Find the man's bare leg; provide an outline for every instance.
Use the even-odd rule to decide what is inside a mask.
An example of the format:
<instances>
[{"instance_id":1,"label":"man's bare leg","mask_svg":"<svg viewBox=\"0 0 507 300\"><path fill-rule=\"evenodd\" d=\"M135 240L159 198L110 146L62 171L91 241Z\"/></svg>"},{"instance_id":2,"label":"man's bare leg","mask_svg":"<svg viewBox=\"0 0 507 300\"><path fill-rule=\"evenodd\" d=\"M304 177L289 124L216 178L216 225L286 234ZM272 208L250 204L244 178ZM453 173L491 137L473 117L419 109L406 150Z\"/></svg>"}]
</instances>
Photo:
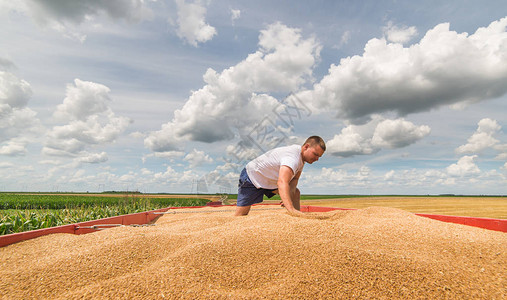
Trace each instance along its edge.
<instances>
[{"instance_id":1,"label":"man's bare leg","mask_svg":"<svg viewBox=\"0 0 507 300\"><path fill-rule=\"evenodd\" d=\"M250 210L251 206L237 206L236 209L235 216L241 216L248 215L248 214Z\"/></svg>"}]
</instances>

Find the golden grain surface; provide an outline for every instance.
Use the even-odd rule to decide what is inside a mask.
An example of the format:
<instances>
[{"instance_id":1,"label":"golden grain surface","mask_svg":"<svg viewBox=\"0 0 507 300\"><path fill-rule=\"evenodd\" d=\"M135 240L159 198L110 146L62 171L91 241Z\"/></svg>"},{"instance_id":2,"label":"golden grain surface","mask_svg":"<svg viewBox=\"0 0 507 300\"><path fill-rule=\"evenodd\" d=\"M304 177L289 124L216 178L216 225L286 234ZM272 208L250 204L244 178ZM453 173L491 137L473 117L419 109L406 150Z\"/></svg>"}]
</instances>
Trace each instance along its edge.
<instances>
[{"instance_id":1,"label":"golden grain surface","mask_svg":"<svg viewBox=\"0 0 507 300\"><path fill-rule=\"evenodd\" d=\"M466 226L441 222L417 216L402 210L382 207L370 207L365 209L319 213L306 213L304 217L293 217L280 210L253 211L247 217L233 217L232 212L217 208L188 209L161 217L153 227L120 227L80 236L62 234L50 235L0 248L0 298L5 299L259 299L501 299L506 298L507 234Z\"/></svg>"}]
</instances>

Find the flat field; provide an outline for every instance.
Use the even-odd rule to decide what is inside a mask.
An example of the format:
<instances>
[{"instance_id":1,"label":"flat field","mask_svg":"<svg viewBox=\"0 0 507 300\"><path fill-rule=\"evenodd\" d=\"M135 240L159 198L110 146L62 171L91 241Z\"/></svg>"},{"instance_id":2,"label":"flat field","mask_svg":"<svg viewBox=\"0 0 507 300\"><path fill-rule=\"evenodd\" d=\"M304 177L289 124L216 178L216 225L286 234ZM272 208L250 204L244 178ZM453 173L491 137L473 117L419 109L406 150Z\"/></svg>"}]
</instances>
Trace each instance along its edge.
<instances>
[{"instance_id":1,"label":"flat field","mask_svg":"<svg viewBox=\"0 0 507 300\"><path fill-rule=\"evenodd\" d=\"M307 200L301 201L303 205L327 206L331 207L352 208L363 208L375 206L396 208L415 213L422 213L463 216L480 217L503 219L507 219L507 197L365 197L363 198L346 198L313 200Z\"/></svg>"},{"instance_id":2,"label":"flat field","mask_svg":"<svg viewBox=\"0 0 507 300\"><path fill-rule=\"evenodd\" d=\"M312 195L310 196L302 196L301 204L306 205L360 209L370 207L388 207L401 209L413 213L422 213L448 215L478 217L502 219L507 219L507 197L471 196L366 196L354 196L348 197L336 196L336 199L331 196L322 196L320 200L318 195ZM277 203L281 200L265 200L264 203Z\"/></svg>"}]
</instances>

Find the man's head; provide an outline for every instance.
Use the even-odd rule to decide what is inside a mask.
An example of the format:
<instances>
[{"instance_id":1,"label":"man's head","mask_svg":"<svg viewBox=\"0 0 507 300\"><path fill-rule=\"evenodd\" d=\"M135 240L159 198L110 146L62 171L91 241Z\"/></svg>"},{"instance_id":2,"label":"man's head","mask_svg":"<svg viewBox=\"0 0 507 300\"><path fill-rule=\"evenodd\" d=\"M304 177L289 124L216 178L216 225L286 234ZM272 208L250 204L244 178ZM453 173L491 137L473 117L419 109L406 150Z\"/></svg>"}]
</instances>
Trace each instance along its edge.
<instances>
[{"instance_id":1,"label":"man's head","mask_svg":"<svg viewBox=\"0 0 507 300\"><path fill-rule=\"evenodd\" d=\"M304 162L311 164L316 161L323 155L325 150L326 150L326 146L324 141L321 137L317 136L310 136L305 142L302 147L301 154L302 152L302 157Z\"/></svg>"}]
</instances>

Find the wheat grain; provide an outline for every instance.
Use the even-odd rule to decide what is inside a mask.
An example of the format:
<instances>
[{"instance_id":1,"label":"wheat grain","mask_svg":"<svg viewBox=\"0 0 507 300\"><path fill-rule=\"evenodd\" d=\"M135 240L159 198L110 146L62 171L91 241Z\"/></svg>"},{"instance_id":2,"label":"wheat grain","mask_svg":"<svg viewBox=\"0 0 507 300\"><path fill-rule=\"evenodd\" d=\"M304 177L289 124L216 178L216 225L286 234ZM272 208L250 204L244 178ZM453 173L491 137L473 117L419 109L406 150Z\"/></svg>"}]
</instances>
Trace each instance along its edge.
<instances>
[{"instance_id":1,"label":"wheat grain","mask_svg":"<svg viewBox=\"0 0 507 300\"><path fill-rule=\"evenodd\" d=\"M336 211L324 213L307 213L304 218L291 217L283 211L254 211L245 217L233 217L231 212L207 213L215 208L196 209L201 213L164 215L151 227L120 227L80 236L61 234L51 235L0 248L0 296L5 299L75 299L79 298L148 299L317 299L357 298L393 299L506 299L507 237L505 233L431 220L397 209L372 207L353 211Z\"/></svg>"}]
</instances>

